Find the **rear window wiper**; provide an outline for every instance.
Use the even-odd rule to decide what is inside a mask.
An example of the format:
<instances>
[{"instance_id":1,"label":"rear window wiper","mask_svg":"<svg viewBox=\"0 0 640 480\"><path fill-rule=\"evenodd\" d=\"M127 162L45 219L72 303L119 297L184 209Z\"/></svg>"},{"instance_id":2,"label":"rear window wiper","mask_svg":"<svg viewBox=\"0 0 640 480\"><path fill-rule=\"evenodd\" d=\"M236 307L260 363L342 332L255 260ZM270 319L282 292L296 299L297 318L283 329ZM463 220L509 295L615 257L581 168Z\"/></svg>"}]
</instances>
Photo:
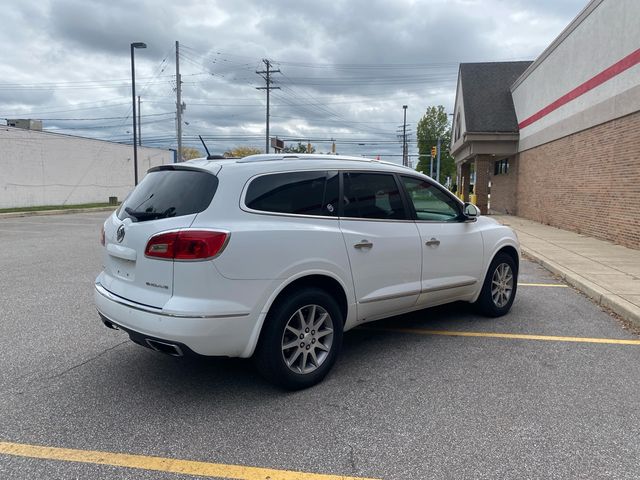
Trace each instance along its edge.
<instances>
[{"instance_id":1,"label":"rear window wiper","mask_svg":"<svg viewBox=\"0 0 640 480\"><path fill-rule=\"evenodd\" d=\"M143 221L156 219L161 218L167 216L163 213L159 212L136 211L129 207L125 207L125 213L134 218L138 221Z\"/></svg>"}]
</instances>

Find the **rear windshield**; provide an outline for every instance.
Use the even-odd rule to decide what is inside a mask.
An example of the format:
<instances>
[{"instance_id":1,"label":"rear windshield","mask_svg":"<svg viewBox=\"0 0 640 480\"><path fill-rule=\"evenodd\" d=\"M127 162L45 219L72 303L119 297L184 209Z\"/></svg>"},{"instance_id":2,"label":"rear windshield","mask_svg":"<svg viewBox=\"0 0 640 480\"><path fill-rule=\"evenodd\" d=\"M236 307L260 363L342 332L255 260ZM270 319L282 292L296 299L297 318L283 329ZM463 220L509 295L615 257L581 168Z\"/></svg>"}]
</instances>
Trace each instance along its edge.
<instances>
[{"instance_id":1,"label":"rear windshield","mask_svg":"<svg viewBox=\"0 0 640 480\"><path fill-rule=\"evenodd\" d=\"M216 191L218 183L217 177L207 172L192 170L165 169L149 172L116 212L119 219L130 218L134 221L143 221L194 214L205 210L211 202Z\"/></svg>"}]
</instances>

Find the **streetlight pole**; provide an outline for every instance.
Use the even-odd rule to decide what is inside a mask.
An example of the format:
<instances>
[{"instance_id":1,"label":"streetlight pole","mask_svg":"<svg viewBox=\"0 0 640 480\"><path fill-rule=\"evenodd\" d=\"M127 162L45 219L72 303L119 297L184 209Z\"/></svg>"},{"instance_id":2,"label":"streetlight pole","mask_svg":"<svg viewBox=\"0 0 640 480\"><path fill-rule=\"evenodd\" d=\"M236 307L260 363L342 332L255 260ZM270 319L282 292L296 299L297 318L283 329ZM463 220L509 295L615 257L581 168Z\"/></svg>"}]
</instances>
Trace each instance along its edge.
<instances>
[{"instance_id":1,"label":"streetlight pole","mask_svg":"<svg viewBox=\"0 0 640 480\"><path fill-rule=\"evenodd\" d=\"M138 110L137 112L138 132L138 146L142 146L141 127L141 98L138 94L137 99L137 106Z\"/></svg>"},{"instance_id":2,"label":"streetlight pole","mask_svg":"<svg viewBox=\"0 0 640 480\"><path fill-rule=\"evenodd\" d=\"M403 127L403 153L402 151L403 166L408 166L407 146L406 135L406 119L407 105L403 105L404 116Z\"/></svg>"},{"instance_id":3,"label":"streetlight pole","mask_svg":"<svg viewBox=\"0 0 640 480\"><path fill-rule=\"evenodd\" d=\"M132 114L133 122L133 141L134 163L134 185L138 185L138 175L137 152L137 121L136 104L135 81L134 49L139 48L147 48L146 44L142 42L135 42L130 45L131 64L132 86L132 98L133 116Z\"/></svg>"}]
</instances>

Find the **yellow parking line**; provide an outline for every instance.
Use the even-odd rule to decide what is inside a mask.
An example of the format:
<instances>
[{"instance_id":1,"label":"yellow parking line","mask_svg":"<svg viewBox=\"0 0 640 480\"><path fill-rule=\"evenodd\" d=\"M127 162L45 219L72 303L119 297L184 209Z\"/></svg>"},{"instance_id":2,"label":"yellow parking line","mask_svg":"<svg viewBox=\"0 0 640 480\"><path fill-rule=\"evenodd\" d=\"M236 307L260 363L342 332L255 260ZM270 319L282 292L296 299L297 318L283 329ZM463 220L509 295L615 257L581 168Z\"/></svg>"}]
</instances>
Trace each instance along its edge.
<instances>
[{"instance_id":1,"label":"yellow parking line","mask_svg":"<svg viewBox=\"0 0 640 480\"><path fill-rule=\"evenodd\" d=\"M518 283L518 286L539 287L551 287L562 288L566 288L569 286L565 284L554 284L534 283Z\"/></svg>"},{"instance_id":2,"label":"yellow parking line","mask_svg":"<svg viewBox=\"0 0 640 480\"><path fill-rule=\"evenodd\" d=\"M375 480L361 477L355 477L309 473L294 471L221 464L159 457L62 448L40 446L7 442L0 442L0 454L42 459L96 464L197 476L244 480Z\"/></svg>"},{"instance_id":3,"label":"yellow parking line","mask_svg":"<svg viewBox=\"0 0 640 480\"><path fill-rule=\"evenodd\" d=\"M509 339L548 341L607 344L630 345L636 345L640 346L640 340L628 339L591 338L583 337L554 336L540 335L503 333L476 332L450 331L433 330L413 328L390 328L368 327L362 327L371 330L377 330L402 333L408 333L424 335L456 336L463 337L479 337Z\"/></svg>"}]
</instances>

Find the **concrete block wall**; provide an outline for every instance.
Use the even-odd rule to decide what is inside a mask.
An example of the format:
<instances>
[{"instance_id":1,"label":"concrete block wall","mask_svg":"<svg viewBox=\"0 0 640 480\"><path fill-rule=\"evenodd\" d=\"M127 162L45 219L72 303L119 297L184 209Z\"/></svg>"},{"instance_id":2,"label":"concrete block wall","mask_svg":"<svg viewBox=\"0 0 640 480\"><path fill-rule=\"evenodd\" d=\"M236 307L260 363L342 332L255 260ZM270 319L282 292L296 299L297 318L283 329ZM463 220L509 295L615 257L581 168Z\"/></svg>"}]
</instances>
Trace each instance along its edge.
<instances>
[{"instance_id":1,"label":"concrete block wall","mask_svg":"<svg viewBox=\"0 0 640 480\"><path fill-rule=\"evenodd\" d=\"M631 114L522 152L518 157L517 215L550 225L607 240L632 248L640 249L640 223L637 216L640 211L640 112Z\"/></svg>"},{"instance_id":2,"label":"concrete block wall","mask_svg":"<svg viewBox=\"0 0 640 480\"><path fill-rule=\"evenodd\" d=\"M65 205L107 202L112 195L122 200L134 186L133 146L78 137L6 127L0 127L0 208L9 208L48 205ZM138 147L138 174L140 180L151 166L173 163L173 151L154 148Z\"/></svg>"},{"instance_id":3,"label":"concrete block wall","mask_svg":"<svg viewBox=\"0 0 640 480\"><path fill-rule=\"evenodd\" d=\"M520 150L523 151L633 113L640 109L640 29L637 22L640 17L640 0L593 0L516 82L512 88L512 94L520 130Z\"/></svg>"}]
</instances>

